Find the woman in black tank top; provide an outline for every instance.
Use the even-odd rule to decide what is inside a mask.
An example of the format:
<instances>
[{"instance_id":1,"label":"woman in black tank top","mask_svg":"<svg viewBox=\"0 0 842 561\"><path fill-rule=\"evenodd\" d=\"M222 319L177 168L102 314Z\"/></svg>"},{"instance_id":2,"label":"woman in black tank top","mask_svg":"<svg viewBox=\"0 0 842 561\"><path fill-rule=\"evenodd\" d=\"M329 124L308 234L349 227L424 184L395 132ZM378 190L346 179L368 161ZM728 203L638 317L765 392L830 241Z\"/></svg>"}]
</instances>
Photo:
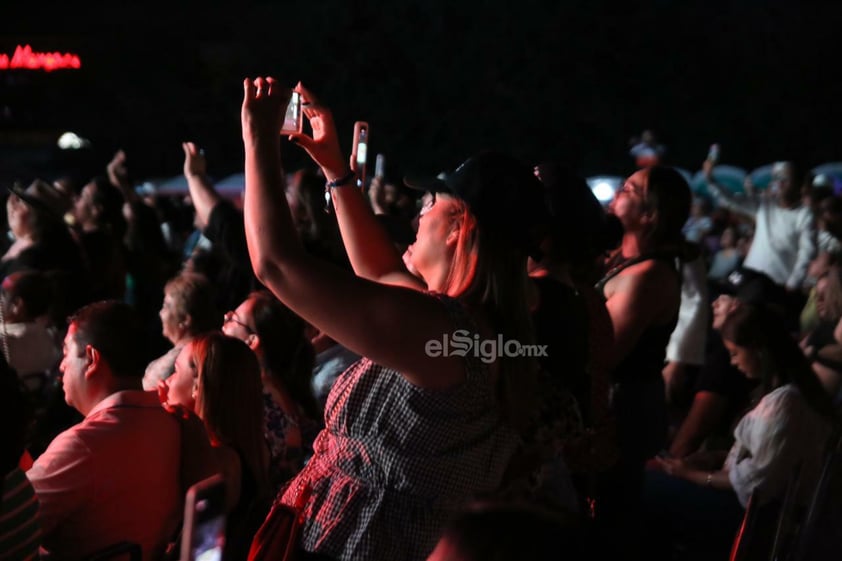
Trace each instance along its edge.
<instances>
[{"instance_id":1,"label":"woman in black tank top","mask_svg":"<svg viewBox=\"0 0 842 561\"><path fill-rule=\"evenodd\" d=\"M657 166L641 170L630 176L612 201L611 210L623 224L625 231L620 249L605 263L609 271L597 285L605 297L614 328L615 345L612 360L612 407L617 419L621 461L603 480L597 506L597 516L614 539L602 540L628 555L637 534L634 526L639 508L645 461L658 452L665 443L667 424L664 381L661 374L668 342L677 320L681 293L681 265L686 250L681 229L688 218L691 198L689 186L680 174L672 168Z\"/></svg>"}]
</instances>

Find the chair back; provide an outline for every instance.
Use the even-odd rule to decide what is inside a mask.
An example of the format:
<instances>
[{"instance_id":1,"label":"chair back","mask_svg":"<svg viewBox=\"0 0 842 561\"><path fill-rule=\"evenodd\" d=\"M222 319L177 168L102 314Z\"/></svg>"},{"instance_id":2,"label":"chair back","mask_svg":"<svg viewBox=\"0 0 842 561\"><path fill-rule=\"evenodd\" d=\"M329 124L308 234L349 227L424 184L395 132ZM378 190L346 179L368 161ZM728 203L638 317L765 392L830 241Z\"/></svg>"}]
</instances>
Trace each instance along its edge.
<instances>
[{"instance_id":1,"label":"chair back","mask_svg":"<svg viewBox=\"0 0 842 561\"><path fill-rule=\"evenodd\" d=\"M831 437L822 468L821 474L812 494L811 500L804 517L800 533L795 545L792 561L801 561L807 559L811 552L815 553L820 525L828 514L828 507L831 503L832 484L839 485L842 481L838 474L842 469L842 432L836 432Z\"/></svg>"},{"instance_id":2,"label":"chair back","mask_svg":"<svg viewBox=\"0 0 842 561\"><path fill-rule=\"evenodd\" d=\"M800 517L797 511L797 499L800 482L799 477L801 469L800 464L795 467L790 475L782 500L774 500L761 505L756 489L750 496L743 520L732 545L729 561L774 561L779 559L783 552L790 551L799 527Z\"/></svg>"}]
</instances>

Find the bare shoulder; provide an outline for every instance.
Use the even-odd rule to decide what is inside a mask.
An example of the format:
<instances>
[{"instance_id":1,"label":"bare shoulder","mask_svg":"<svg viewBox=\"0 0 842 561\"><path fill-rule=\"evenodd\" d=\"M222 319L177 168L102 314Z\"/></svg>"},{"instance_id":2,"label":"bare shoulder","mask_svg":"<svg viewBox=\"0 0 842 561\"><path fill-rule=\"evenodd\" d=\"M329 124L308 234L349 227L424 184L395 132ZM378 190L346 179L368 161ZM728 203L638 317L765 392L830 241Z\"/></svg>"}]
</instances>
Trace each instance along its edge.
<instances>
[{"instance_id":1,"label":"bare shoulder","mask_svg":"<svg viewBox=\"0 0 842 561\"><path fill-rule=\"evenodd\" d=\"M667 262L657 259L650 259L630 266L620 272L606 284L605 291L607 299L617 292L635 291L640 290L644 291L655 290L661 291L665 290L678 289L679 285L679 279L674 268Z\"/></svg>"}]
</instances>

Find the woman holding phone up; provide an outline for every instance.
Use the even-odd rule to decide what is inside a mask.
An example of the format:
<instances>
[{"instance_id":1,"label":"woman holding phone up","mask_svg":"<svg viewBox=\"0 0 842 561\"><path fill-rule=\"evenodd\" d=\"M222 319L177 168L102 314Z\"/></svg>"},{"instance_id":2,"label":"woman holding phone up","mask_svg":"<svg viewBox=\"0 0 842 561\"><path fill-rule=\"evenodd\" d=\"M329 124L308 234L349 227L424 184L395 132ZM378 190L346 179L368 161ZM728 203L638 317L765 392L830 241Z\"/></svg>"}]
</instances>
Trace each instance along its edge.
<instances>
[{"instance_id":1,"label":"woman holding phone up","mask_svg":"<svg viewBox=\"0 0 842 561\"><path fill-rule=\"evenodd\" d=\"M513 412L529 410L523 401L535 370L533 360L522 356L502 357L500 352L479 355L480 343L498 338L531 343L526 295L526 261L536 220L544 210L540 184L528 167L500 154L479 154L444 179L422 183L428 189L416 239L407 256L422 278L411 275L367 205L340 150L331 112L299 86L314 136L290 135L320 165L328 181L344 239L356 276L307 256L296 237L283 191L279 131L290 92L270 78L246 79L242 111L246 185L244 211L249 254L257 277L288 307L341 344L364 357L339 377L326 402L324 431L316 438L312 460L278 497L289 506L309 490L300 548L336 559L425 559L433 548L448 517L471 498L497 491L517 447L519 419ZM474 346L458 354L445 352L443 342L462 329Z\"/></svg>"}]
</instances>

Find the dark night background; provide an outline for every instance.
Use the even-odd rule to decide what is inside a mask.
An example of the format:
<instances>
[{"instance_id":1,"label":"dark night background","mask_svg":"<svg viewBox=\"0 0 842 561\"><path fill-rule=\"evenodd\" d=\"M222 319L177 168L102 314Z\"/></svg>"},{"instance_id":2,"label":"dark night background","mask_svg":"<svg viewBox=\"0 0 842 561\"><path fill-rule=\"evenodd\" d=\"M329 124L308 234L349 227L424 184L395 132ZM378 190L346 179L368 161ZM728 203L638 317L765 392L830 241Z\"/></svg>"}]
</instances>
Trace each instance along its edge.
<instances>
[{"instance_id":1,"label":"dark night background","mask_svg":"<svg viewBox=\"0 0 842 561\"><path fill-rule=\"evenodd\" d=\"M629 172L628 140L646 127L655 130L668 149L668 162L696 171L712 141L722 144L722 161L749 169L785 157L812 166L841 158L837 135L842 126L840 37L842 2L676 1L633 2L506 0L491 2L425 0L383 2L313 1L305 2L242 2L233 4L178 2L96 7L79 4L14 3L4 7L0 28L0 52L11 56L17 44L30 44L35 51L78 52L84 67L78 71L0 71L0 181L27 180L64 168L98 173L118 147L126 149L134 178L177 175L182 164L181 140L194 140L206 148L211 174L217 178L243 171L239 116L244 76L272 75L292 86L299 78L334 111L345 150L349 148L354 120L367 120L371 127L370 153L385 152L390 173L450 169L479 148L503 148L530 162L554 158L566 160L585 174ZM70 157L49 146L66 129L94 141L94 150ZM286 144L284 152L289 169L308 163L300 149Z\"/></svg>"}]
</instances>

